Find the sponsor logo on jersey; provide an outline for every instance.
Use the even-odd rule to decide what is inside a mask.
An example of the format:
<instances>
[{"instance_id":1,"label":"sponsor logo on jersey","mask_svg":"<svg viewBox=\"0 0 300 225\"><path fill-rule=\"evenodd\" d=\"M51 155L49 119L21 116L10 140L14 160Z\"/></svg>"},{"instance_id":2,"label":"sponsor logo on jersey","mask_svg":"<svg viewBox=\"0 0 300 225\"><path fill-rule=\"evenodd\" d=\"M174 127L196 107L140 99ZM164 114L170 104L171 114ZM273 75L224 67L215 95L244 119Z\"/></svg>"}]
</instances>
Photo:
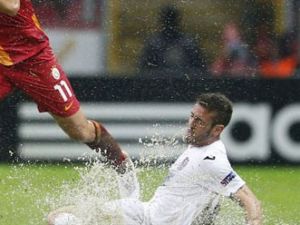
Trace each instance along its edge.
<instances>
[{"instance_id":1,"label":"sponsor logo on jersey","mask_svg":"<svg viewBox=\"0 0 300 225\"><path fill-rule=\"evenodd\" d=\"M67 105L65 105L64 110L67 111L72 107L73 103L73 101Z\"/></svg>"},{"instance_id":2,"label":"sponsor logo on jersey","mask_svg":"<svg viewBox=\"0 0 300 225\"><path fill-rule=\"evenodd\" d=\"M232 171L220 182L223 186L227 186L236 176L236 174Z\"/></svg>"},{"instance_id":3,"label":"sponsor logo on jersey","mask_svg":"<svg viewBox=\"0 0 300 225\"><path fill-rule=\"evenodd\" d=\"M55 67L54 66L51 70L51 74L55 80L59 80L60 78L60 74L59 70Z\"/></svg>"},{"instance_id":4,"label":"sponsor logo on jersey","mask_svg":"<svg viewBox=\"0 0 300 225\"><path fill-rule=\"evenodd\" d=\"M216 157L211 155L207 156L202 160L215 160Z\"/></svg>"},{"instance_id":5,"label":"sponsor logo on jersey","mask_svg":"<svg viewBox=\"0 0 300 225\"><path fill-rule=\"evenodd\" d=\"M188 163L189 162L189 158L187 156L180 164L177 168L178 170L182 170Z\"/></svg>"}]
</instances>

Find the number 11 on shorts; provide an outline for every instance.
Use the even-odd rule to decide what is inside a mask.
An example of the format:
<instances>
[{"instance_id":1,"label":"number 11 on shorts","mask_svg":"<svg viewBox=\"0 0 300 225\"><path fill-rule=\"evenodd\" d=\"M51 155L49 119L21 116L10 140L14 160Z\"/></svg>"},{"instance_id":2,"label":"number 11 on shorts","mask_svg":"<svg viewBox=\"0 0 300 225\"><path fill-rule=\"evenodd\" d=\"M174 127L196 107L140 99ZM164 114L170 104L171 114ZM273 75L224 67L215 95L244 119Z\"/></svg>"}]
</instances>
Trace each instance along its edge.
<instances>
[{"instance_id":1,"label":"number 11 on shorts","mask_svg":"<svg viewBox=\"0 0 300 225\"><path fill-rule=\"evenodd\" d=\"M61 80L60 83L55 85L54 88L56 91L57 89L63 99L64 102L67 102L68 98L68 97L72 97L72 93L66 82L63 80Z\"/></svg>"}]
</instances>

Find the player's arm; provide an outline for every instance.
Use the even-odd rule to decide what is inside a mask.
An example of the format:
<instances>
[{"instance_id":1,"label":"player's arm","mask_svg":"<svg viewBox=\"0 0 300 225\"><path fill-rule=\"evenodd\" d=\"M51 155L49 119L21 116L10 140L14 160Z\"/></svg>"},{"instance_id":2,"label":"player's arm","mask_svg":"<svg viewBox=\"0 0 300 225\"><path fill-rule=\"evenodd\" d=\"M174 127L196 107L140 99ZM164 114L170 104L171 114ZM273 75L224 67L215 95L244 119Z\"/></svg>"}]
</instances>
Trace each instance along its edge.
<instances>
[{"instance_id":1,"label":"player's arm","mask_svg":"<svg viewBox=\"0 0 300 225\"><path fill-rule=\"evenodd\" d=\"M260 203L256 197L250 189L245 185L242 187L233 195L234 199L238 201L240 205L244 208L246 215L247 224L250 225L262 225L262 211Z\"/></svg>"},{"instance_id":2,"label":"player's arm","mask_svg":"<svg viewBox=\"0 0 300 225\"><path fill-rule=\"evenodd\" d=\"M8 15L13 16L17 15L18 12L20 8L20 0L0 0L0 12Z\"/></svg>"}]
</instances>

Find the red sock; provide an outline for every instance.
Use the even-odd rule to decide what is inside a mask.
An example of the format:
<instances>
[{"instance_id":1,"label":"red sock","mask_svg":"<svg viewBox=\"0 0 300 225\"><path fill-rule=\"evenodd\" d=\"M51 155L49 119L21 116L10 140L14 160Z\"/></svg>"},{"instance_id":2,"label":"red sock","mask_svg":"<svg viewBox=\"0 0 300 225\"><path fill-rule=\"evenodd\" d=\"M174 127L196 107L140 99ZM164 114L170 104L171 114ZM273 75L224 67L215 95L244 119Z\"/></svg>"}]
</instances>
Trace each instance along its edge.
<instances>
[{"instance_id":1,"label":"red sock","mask_svg":"<svg viewBox=\"0 0 300 225\"><path fill-rule=\"evenodd\" d=\"M119 145L102 124L95 121L91 121L93 124L95 128L95 136L96 134L95 140L91 143L86 143L89 147L97 152L99 152L104 156L105 156L109 163L116 166L120 165L126 158L126 157L123 153Z\"/></svg>"}]
</instances>

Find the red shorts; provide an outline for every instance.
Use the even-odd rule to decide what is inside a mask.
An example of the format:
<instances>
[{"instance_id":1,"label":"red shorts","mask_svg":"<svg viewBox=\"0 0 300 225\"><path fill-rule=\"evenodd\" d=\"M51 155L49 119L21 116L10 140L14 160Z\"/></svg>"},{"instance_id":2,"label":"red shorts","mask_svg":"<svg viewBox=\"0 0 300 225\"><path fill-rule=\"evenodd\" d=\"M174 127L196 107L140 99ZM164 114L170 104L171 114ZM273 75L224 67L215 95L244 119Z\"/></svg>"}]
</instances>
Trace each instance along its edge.
<instances>
[{"instance_id":1,"label":"red shorts","mask_svg":"<svg viewBox=\"0 0 300 225\"><path fill-rule=\"evenodd\" d=\"M0 64L0 99L4 98L7 95L15 88L17 88L21 90L33 99L37 104L40 112L49 112L62 117L67 117L73 115L79 110L80 106L68 79L66 75L52 54L50 49L47 49L37 55L25 61L12 66L6 67Z\"/></svg>"}]
</instances>

